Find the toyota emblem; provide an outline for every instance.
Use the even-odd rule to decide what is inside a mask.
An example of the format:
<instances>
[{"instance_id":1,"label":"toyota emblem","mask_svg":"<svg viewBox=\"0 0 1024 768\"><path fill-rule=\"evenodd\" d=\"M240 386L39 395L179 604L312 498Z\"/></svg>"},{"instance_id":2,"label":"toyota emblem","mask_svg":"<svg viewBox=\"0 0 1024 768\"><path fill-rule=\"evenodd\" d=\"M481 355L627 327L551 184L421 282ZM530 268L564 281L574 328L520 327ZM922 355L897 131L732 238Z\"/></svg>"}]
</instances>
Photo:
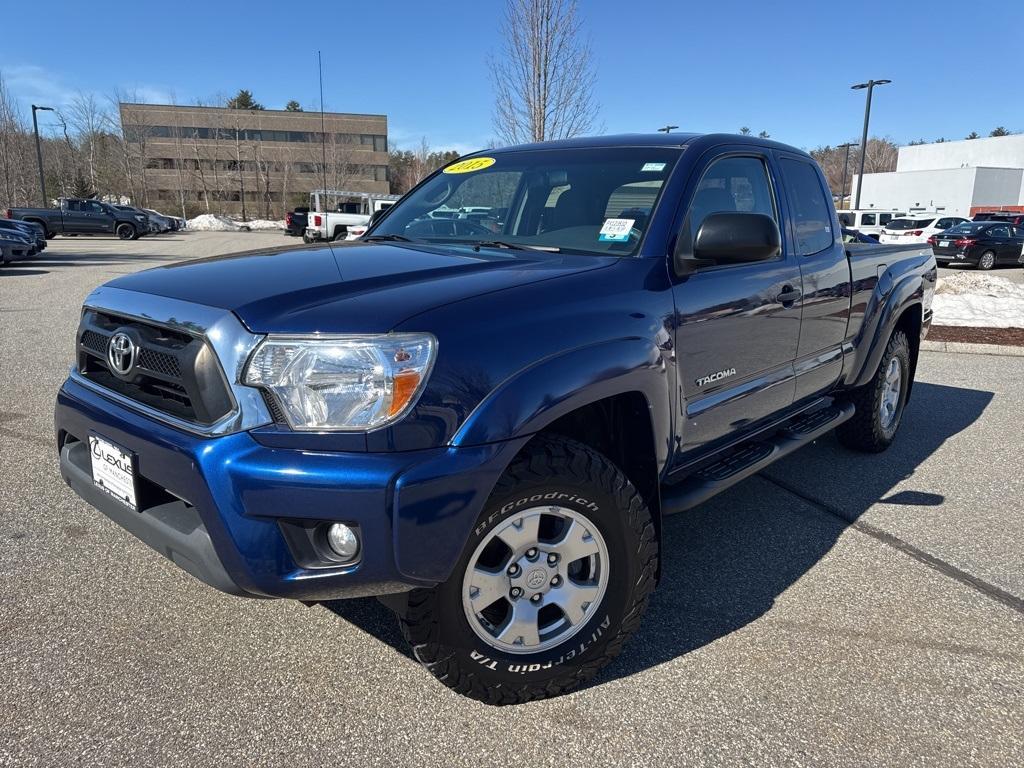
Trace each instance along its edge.
<instances>
[{"instance_id":1,"label":"toyota emblem","mask_svg":"<svg viewBox=\"0 0 1024 768\"><path fill-rule=\"evenodd\" d=\"M136 354L136 345L125 332L118 331L109 339L107 350L107 357L111 370L116 374L122 376L128 375L134 366Z\"/></svg>"}]
</instances>

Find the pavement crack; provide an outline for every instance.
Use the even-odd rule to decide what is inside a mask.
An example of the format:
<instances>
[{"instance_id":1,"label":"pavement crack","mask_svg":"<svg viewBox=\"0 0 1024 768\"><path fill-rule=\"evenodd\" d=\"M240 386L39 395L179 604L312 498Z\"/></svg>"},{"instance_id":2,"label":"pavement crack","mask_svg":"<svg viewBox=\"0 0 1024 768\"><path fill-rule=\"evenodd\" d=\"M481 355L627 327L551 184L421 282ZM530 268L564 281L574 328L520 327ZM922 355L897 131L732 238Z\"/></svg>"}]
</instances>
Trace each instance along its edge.
<instances>
[{"instance_id":1,"label":"pavement crack","mask_svg":"<svg viewBox=\"0 0 1024 768\"><path fill-rule=\"evenodd\" d=\"M1008 591L975 576L945 560L927 552L892 534L864 521L852 520L840 510L827 503L815 498L793 485L760 472L759 477L815 507L837 518L854 529L880 542L901 552L952 579L1024 615L1024 600Z\"/></svg>"}]
</instances>

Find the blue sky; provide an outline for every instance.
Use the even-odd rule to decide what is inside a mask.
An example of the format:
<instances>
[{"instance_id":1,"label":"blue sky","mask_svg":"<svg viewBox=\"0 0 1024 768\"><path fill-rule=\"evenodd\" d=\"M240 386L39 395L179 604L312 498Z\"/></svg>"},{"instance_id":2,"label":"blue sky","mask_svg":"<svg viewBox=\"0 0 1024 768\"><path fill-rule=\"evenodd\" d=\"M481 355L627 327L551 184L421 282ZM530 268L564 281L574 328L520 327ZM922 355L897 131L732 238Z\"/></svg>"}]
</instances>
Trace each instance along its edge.
<instances>
[{"instance_id":1,"label":"blue sky","mask_svg":"<svg viewBox=\"0 0 1024 768\"><path fill-rule=\"evenodd\" d=\"M693 131L766 130L776 139L805 148L859 138L864 94L848 90L851 83L887 77L895 82L876 91L871 131L902 143L919 138L962 138L974 129L984 136L996 125L1024 131L1024 111L1020 97L997 81L1015 82L1022 66L1017 45L997 43L996 26L984 25L968 6L943 0L899 11L886 2L744 2L689 0L579 0L597 63L600 132L650 131L668 122ZM300 3L264 2L90 2L51 0L40 6L22 2L8 7L0 66L10 90L26 109L29 103L64 105L80 90L105 96L117 89L133 90L145 101L188 103L249 88L265 106L280 108L292 97L310 109L318 104L316 50L323 50L327 110L387 113L392 145L412 147L424 136L433 147L466 151L484 146L493 135L486 55L499 48L498 23L503 0L376 0Z\"/></svg>"}]
</instances>

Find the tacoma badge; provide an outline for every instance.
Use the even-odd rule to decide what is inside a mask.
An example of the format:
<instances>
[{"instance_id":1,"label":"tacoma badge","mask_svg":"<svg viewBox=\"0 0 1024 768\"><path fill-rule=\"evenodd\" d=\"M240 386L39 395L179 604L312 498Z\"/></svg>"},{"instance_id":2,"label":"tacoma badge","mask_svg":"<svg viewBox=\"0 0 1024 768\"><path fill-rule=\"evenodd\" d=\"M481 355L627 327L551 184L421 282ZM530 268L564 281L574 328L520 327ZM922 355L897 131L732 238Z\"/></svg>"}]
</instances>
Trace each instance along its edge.
<instances>
[{"instance_id":1,"label":"tacoma badge","mask_svg":"<svg viewBox=\"0 0 1024 768\"><path fill-rule=\"evenodd\" d=\"M702 387L707 385L732 376L736 374L736 368L730 368L699 378L695 380L698 387Z\"/></svg>"}]
</instances>

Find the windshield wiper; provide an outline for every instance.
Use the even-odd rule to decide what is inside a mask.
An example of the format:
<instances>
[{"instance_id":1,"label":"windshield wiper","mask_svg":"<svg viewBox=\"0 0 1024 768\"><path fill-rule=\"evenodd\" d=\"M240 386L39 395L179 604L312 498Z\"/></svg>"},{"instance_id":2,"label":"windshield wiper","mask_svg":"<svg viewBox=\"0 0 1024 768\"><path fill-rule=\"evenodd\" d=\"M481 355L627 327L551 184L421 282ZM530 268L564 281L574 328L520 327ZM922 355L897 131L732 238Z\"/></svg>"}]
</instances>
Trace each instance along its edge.
<instances>
[{"instance_id":1,"label":"windshield wiper","mask_svg":"<svg viewBox=\"0 0 1024 768\"><path fill-rule=\"evenodd\" d=\"M473 242L474 249L478 251L482 248L497 248L517 250L531 250L549 252L555 253L560 252L560 248L552 246L522 244L496 240L485 240Z\"/></svg>"},{"instance_id":2,"label":"windshield wiper","mask_svg":"<svg viewBox=\"0 0 1024 768\"><path fill-rule=\"evenodd\" d=\"M412 239L400 234L378 234L361 237L362 242L385 241L412 242Z\"/></svg>"}]
</instances>

